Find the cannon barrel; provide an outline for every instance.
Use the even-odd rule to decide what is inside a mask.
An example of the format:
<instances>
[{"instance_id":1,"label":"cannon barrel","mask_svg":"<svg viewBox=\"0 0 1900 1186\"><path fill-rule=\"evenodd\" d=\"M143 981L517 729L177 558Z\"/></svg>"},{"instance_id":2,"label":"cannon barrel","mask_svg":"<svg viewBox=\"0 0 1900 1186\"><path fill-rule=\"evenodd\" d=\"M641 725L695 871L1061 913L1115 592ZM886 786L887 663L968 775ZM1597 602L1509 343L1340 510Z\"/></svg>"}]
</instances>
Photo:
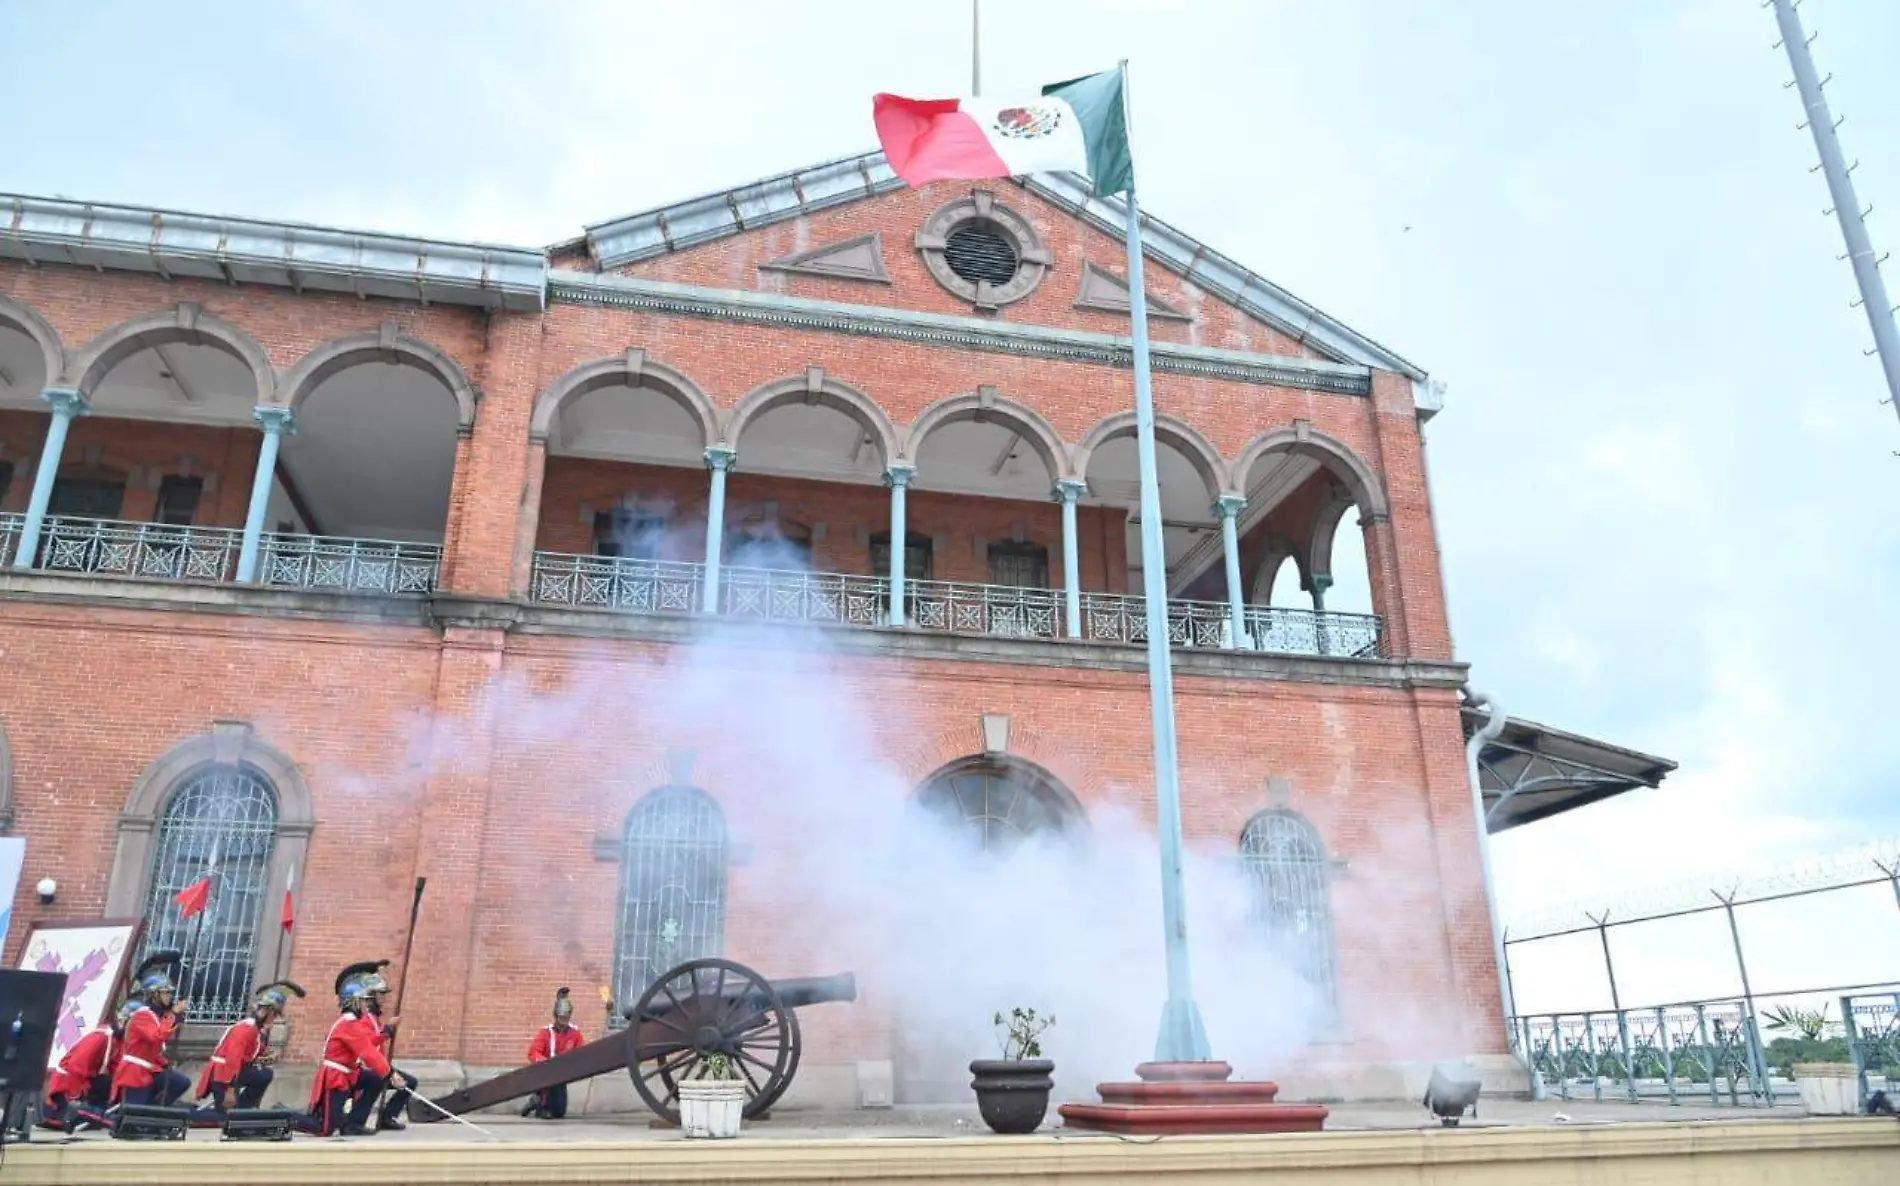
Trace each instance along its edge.
<instances>
[{"instance_id":1,"label":"cannon barrel","mask_svg":"<svg viewBox=\"0 0 1900 1186\"><path fill-rule=\"evenodd\" d=\"M829 976L793 978L768 982L786 1008L798 1008L827 1003L852 1002L857 999L855 975L848 972ZM724 999L733 1000L748 996L761 997L754 987L744 982L735 980L724 987L718 995ZM647 1011L650 1016L663 1016L673 1011L674 1007L663 995L652 1002ZM637 1003L623 1008L623 1016L631 1020L637 1008Z\"/></svg>"}]
</instances>

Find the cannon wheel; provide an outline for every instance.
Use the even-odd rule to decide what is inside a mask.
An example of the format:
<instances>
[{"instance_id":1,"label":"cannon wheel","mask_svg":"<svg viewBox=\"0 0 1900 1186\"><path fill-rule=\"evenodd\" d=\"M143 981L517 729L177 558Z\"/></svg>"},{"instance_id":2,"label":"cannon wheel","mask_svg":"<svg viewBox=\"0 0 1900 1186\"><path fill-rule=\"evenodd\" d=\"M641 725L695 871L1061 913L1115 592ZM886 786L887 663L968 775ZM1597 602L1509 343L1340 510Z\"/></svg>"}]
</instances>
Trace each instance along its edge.
<instances>
[{"instance_id":1,"label":"cannon wheel","mask_svg":"<svg viewBox=\"0 0 1900 1186\"><path fill-rule=\"evenodd\" d=\"M696 1076L709 1054L725 1054L739 1069L746 1082L748 1095L742 1114L749 1119L769 1110L790 1084L802 1051L796 1012L785 1006L770 982L744 965L722 959L703 959L682 964L662 974L643 993L629 1018L629 1069L636 1091L656 1114L674 1124L679 1123L678 1083Z\"/></svg>"}]
</instances>

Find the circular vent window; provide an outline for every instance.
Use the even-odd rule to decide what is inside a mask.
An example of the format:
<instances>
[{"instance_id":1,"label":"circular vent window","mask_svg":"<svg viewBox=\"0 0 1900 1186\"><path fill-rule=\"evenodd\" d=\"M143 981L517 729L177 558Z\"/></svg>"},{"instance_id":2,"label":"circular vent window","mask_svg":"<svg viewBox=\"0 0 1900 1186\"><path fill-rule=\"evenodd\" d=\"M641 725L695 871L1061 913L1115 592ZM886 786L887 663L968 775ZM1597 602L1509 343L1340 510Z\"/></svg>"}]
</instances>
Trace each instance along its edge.
<instances>
[{"instance_id":1,"label":"circular vent window","mask_svg":"<svg viewBox=\"0 0 1900 1186\"><path fill-rule=\"evenodd\" d=\"M971 284L982 282L998 288L1008 284L1017 274L1019 262L1015 246L997 227L985 221L972 221L956 228L947 237L944 249L944 259L949 268L960 278Z\"/></svg>"}]
</instances>

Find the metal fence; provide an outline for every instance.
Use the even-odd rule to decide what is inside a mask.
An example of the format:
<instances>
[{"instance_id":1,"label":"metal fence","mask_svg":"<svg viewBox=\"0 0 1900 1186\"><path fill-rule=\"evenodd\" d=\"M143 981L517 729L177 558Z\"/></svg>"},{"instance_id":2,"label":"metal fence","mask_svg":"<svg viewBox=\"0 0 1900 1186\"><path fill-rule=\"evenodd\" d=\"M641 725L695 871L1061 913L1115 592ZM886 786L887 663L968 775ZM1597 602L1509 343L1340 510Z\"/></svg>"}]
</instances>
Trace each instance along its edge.
<instances>
[{"instance_id":1,"label":"metal fence","mask_svg":"<svg viewBox=\"0 0 1900 1186\"><path fill-rule=\"evenodd\" d=\"M704 566L697 563L537 552L531 585L533 599L541 603L642 613L694 614L703 604ZM874 627L889 624L889 583L884 577L728 566L720 574L720 614L773 621ZM1064 593L1056 589L917 579L905 582L906 618L912 626L925 631L1058 640L1066 635ZM1368 657L1382 654L1381 618L1371 615L1250 607L1244 611L1242 649L1298 654ZM1083 640L1137 644L1146 642L1146 601L1140 596L1086 592L1081 598ZM1179 648L1226 649L1234 639L1228 604L1177 600L1168 606L1170 639Z\"/></svg>"},{"instance_id":2,"label":"metal fence","mask_svg":"<svg viewBox=\"0 0 1900 1186\"><path fill-rule=\"evenodd\" d=\"M238 529L160 524L76 517L48 517L44 522L35 565L40 571L164 581L234 583L243 534ZM433 591L439 577L441 546L384 540L291 534L265 533L260 538L259 583L266 587L393 596L425 595ZM0 515L0 565L12 564L24 516Z\"/></svg>"},{"instance_id":3,"label":"metal fence","mask_svg":"<svg viewBox=\"0 0 1900 1186\"><path fill-rule=\"evenodd\" d=\"M1764 1032L1763 1018L1797 1036L1784 1016L1763 1009L1763 1003L1826 996L1840 1003L1840 1022L1828 1022L1823 1011L1809 1020L1811 1045L1837 1036L1858 1068L1863 1102L1873 1089L1890 1089L1900 1077L1899 982L1813 987L1758 993L1752 985L1737 915L1737 908L1871 886L1888 885L1900 907L1900 842L1889 841L1826 860L1795 865L1768 874L1673 887L1624 904L1618 911L1568 908L1519 921L1505 932L1505 975L1515 996L1509 955L1513 946L1595 932L1600 942L1611 1001L1610 1009L1514 1015L1510 1020L1512 1048L1564 1099L1583 1089L1600 1101L1609 1093L1633 1101L1707 1094L1711 1102L1771 1104L1795 1089L1785 1074L1778 1076ZM1610 939L1614 928L1720 911L1724 916L1742 989L1738 996L1626 1008L1622 1001Z\"/></svg>"}]
</instances>

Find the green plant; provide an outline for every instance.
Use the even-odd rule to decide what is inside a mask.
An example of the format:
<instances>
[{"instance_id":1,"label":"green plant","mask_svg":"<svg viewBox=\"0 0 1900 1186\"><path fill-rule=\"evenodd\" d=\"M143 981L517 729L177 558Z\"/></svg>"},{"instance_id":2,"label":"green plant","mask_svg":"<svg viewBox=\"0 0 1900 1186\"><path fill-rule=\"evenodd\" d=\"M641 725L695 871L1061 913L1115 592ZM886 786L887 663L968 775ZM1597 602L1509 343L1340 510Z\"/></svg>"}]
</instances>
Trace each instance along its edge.
<instances>
[{"instance_id":1,"label":"green plant","mask_svg":"<svg viewBox=\"0 0 1900 1186\"><path fill-rule=\"evenodd\" d=\"M1056 1022L1054 1016L1041 1017L1035 1010L1016 1007L1007 1015L997 1011L992 1021L999 1030L1005 1060L1015 1061L1042 1057L1039 1036Z\"/></svg>"},{"instance_id":2,"label":"green plant","mask_svg":"<svg viewBox=\"0 0 1900 1186\"><path fill-rule=\"evenodd\" d=\"M721 1052L706 1056L701 1064L698 1078L712 1080L731 1080L739 1078L739 1073L729 1057Z\"/></svg>"},{"instance_id":3,"label":"green plant","mask_svg":"<svg viewBox=\"0 0 1900 1186\"><path fill-rule=\"evenodd\" d=\"M1834 1024L1828 1013L1828 1005L1824 1003L1819 1009L1805 1009L1797 1006L1779 1005L1764 1011L1768 1029L1772 1031L1791 1031L1807 1041L1818 1041L1828 1036L1828 1032Z\"/></svg>"}]
</instances>

